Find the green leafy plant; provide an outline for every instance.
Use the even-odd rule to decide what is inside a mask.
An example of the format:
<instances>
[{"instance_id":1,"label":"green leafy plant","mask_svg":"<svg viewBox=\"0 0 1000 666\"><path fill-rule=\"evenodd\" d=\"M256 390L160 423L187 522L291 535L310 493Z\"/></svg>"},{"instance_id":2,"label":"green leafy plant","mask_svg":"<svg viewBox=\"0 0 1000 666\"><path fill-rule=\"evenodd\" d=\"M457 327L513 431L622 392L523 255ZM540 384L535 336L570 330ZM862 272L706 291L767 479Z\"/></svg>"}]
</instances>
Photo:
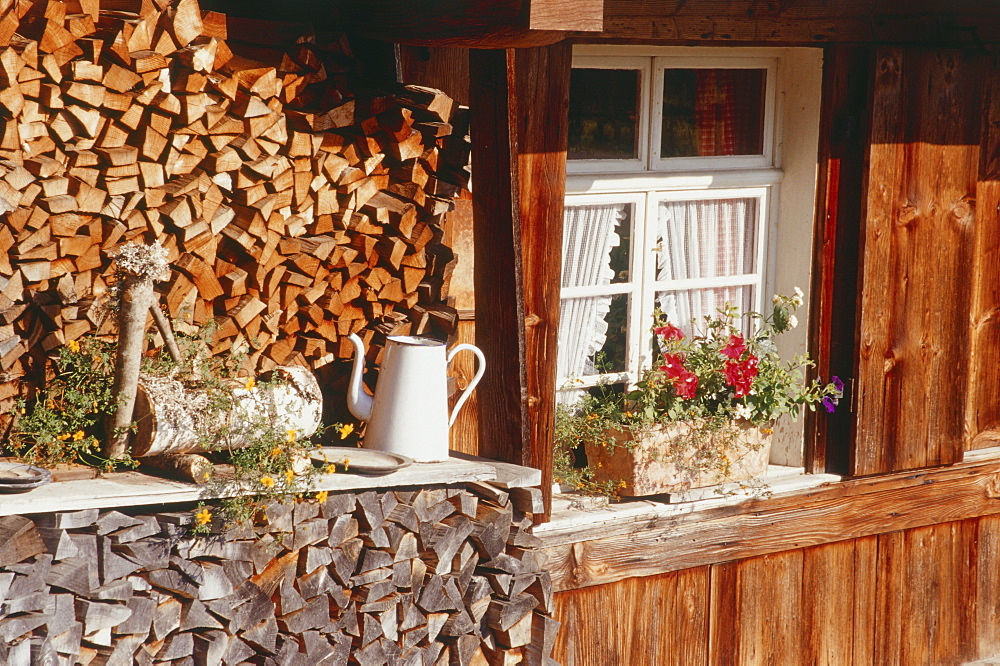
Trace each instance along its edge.
<instances>
[{"instance_id":1,"label":"green leafy plant","mask_svg":"<svg viewBox=\"0 0 1000 666\"><path fill-rule=\"evenodd\" d=\"M104 435L105 417L114 410L115 402L112 392L114 345L94 337L86 337L79 341L71 341L61 348L55 359L55 375L32 400L20 399L16 402L17 419L9 440L9 448L27 462L49 467L62 463L78 462L108 470L120 465L135 467L136 462L130 459L112 461L100 456L100 442Z\"/></svg>"}]
</instances>

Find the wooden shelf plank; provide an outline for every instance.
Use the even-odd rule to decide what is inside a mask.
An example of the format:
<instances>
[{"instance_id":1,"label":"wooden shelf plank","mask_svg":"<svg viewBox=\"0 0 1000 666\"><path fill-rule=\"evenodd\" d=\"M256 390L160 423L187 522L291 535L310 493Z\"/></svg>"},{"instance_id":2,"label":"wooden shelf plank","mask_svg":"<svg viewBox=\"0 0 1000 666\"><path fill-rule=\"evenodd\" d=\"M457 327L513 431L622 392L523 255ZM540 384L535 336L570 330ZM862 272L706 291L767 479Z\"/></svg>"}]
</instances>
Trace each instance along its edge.
<instances>
[{"instance_id":1,"label":"wooden shelf plank","mask_svg":"<svg viewBox=\"0 0 1000 666\"><path fill-rule=\"evenodd\" d=\"M196 501L241 495L238 487L218 489L154 477L136 472L120 472L106 475L97 479L52 483L24 493L0 495L0 515L30 514L96 508L134 506ZM366 476L343 473L317 476L311 490L346 491L361 489L382 489L395 487L457 484L474 481L489 481L496 478L496 471L491 465L453 459L437 463L417 463L393 473L379 476Z\"/></svg>"}]
</instances>

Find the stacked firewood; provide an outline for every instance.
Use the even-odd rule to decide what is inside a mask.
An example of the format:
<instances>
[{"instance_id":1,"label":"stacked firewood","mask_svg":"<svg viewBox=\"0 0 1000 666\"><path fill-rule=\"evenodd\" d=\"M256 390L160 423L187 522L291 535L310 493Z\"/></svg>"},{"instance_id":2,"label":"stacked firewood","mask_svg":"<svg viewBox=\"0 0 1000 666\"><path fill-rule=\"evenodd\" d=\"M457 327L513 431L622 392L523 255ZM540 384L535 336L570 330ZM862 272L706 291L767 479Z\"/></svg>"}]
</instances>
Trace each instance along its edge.
<instances>
[{"instance_id":1,"label":"stacked firewood","mask_svg":"<svg viewBox=\"0 0 1000 666\"><path fill-rule=\"evenodd\" d=\"M109 288L110 252L123 243L138 239L161 242L174 269L171 280L159 288L162 305L184 331L213 326L211 353L243 350L251 373L283 364L317 367L350 353L344 336L355 331L377 348L386 332L450 332L457 317L444 302L454 255L441 243L443 218L466 180L468 114L439 91L412 86L390 92L357 92L356 65L344 36L310 33L307 26L239 20L200 10L196 0L12 0L0 14L0 312L0 404L41 381L45 356L88 332L112 332L100 306Z\"/></svg>"},{"instance_id":2,"label":"stacked firewood","mask_svg":"<svg viewBox=\"0 0 1000 666\"><path fill-rule=\"evenodd\" d=\"M521 497L479 482L468 487L330 495L323 504L311 500L269 505L255 526L206 537L188 536L192 513L128 514L113 510L87 510L0 519L0 662L5 663L94 663L121 664L186 663L235 664L239 663L478 664L547 663L558 623L552 620L552 587L530 529L531 492Z\"/></svg>"}]
</instances>

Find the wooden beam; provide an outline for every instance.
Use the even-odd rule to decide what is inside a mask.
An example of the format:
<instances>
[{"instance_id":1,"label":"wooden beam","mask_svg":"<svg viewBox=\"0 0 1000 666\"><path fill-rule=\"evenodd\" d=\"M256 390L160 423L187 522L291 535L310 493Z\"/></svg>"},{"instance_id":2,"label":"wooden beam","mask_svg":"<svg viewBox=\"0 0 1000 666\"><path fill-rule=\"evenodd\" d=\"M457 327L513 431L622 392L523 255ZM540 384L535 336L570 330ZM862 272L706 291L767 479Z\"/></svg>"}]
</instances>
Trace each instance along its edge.
<instances>
[{"instance_id":1,"label":"wooden beam","mask_svg":"<svg viewBox=\"0 0 1000 666\"><path fill-rule=\"evenodd\" d=\"M598 32L603 29L603 0L438 0L418 2L407 0L341 0L333 5L342 26L367 37L409 45L464 46L479 48L522 48L547 45L563 39L566 31Z\"/></svg>"},{"instance_id":2,"label":"wooden beam","mask_svg":"<svg viewBox=\"0 0 1000 666\"><path fill-rule=\"evenodd\" d=\"M756 0L652 0L644 2L629 0L605 0L603 32L577 35L581 41L628 41L650 43L690 43L711 41L717 43L779 43L783 44L864 43L878 42L900 44L978 45L1000 41L1000 5L973 0L943 4L934 0L916 0L905 5L895 2L860 2L856 0L801 0L793 3L763 2Z\"/></svg>"},{"instance_id":3,"label":"wooden beam","mask_svg":"<svg viewBox=\"0 0 1000 666\"><path fill-rule=\"evenodd\" d=\"M540 533L556 591L561 591L608 583L631 577L651 576L662 573L850 539L1000 513L1000 461L959 464L949 468L847 481L813 490L694 513L607 526L601 532L576 529L571 535Z\"/></svg>"},{"instance_id":4,"label":"wooden beam","mask_svg":"<svg viewBox=\"0 0 1000 666\"><path fill-rule=\"evenodd\" d=\"M473 51L470 55L473 154L476 311L476 340L491 361L480 389L480 444L487 448L490 442L504 442L509 448L500 452L501 459L541 469L547 508L551 501L552 436L555 410L555 368L561 265L562 210L565 182L569 72L572 52L567 42L546 47L500 51Z\"/></svg>"}]
</instances>

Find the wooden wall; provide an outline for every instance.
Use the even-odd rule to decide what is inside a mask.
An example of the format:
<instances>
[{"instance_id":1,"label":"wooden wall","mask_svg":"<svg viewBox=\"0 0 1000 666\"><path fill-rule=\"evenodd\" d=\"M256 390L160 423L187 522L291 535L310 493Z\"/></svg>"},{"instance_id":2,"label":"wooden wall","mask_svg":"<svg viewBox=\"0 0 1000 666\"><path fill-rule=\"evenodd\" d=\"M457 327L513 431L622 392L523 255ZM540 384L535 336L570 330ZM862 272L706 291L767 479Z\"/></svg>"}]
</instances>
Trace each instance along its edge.
<instances>
[{"instance_id":1,"label":"wooden wall","mask_svg":"<svg viewBox=\"0 0 1000 666\"><path fill-rule=\"evenodd\" d=\"M555 618L561 622L554 658L564 665L627 664L692 666L699 664L922 664L947 665L1000 653L1000 583L996 575L1000 561L1000 516L989 516L853 539L557 593Z\"/></svg>"}]
</instances>

